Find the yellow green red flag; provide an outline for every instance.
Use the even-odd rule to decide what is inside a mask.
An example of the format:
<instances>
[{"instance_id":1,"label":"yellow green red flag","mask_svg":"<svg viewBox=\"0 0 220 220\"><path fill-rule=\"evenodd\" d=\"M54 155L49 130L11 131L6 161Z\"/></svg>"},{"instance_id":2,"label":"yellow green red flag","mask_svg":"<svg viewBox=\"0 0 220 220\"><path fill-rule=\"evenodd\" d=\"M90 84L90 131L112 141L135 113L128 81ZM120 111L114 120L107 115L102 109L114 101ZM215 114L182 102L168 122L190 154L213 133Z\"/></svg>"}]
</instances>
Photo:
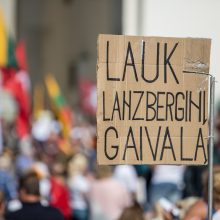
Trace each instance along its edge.
<instances>
[{"instance_id":1,"label":"yellow green red flag","mask_svg":"<svg viewBox=\"0 0 220 220\"><path fill-rule=\"evenodd\" d=\"M67 105L65 104L65 100L62 94L59 86L56 80L52 74L47 74L49 75L46 75L45 81L48 93L56 109L56 113L59 119L63 126L62 132L64 137L68 139L69 135L71 127L72 120L71 119L71 112Z\"/></svg>"}]
</instances>

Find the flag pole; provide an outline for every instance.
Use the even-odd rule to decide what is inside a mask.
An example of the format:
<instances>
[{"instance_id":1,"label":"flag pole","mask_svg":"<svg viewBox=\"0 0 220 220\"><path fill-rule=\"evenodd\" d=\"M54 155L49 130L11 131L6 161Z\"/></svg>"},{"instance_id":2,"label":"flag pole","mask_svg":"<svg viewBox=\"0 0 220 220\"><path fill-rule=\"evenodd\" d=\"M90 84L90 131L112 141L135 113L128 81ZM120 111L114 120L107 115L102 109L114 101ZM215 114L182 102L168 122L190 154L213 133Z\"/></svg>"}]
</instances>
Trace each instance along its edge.
<instances>
[{"instance_id":1,"label":"flag pole","mask_svg":"<svg viewBox=\"0 0 220 220\"><path fill-rule=\"evenodd\" d=\"M211 75L210 80L210 118L209 137L209 156L208 169L209 173L208 178L208 219L211 220L212 220L213 208L213 160L214 142L214 110L215 92L215 77Z\"/></svg>"}]
</instances>

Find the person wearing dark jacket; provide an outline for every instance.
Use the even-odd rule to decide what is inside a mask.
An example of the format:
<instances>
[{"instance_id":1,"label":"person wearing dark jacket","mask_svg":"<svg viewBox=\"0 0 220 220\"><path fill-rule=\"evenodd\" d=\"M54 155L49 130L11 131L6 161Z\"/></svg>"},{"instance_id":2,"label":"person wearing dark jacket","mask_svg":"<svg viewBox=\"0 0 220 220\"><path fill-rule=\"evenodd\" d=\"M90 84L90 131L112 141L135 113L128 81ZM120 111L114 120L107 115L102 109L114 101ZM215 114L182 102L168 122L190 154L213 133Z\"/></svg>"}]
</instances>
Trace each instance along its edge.
<instances>
[{"instance_id":1,"label":"person wearing dark jacket","mask_svg":"<svg viewBox=\"0 0 220 220\"><path fill-rule=\"evenodd\" d=\"M20 200L22 204L22 207L18 210L11 212L7 213L5 217L6 219L7 220L64 220L64 218L58 209L54 208L50 206L45 206L41 204L40 199L41 201L40 193L39 180L36 174L32 172L30 172L21 177L19 183L19 192Z\"/></svg>"}]
</instances>

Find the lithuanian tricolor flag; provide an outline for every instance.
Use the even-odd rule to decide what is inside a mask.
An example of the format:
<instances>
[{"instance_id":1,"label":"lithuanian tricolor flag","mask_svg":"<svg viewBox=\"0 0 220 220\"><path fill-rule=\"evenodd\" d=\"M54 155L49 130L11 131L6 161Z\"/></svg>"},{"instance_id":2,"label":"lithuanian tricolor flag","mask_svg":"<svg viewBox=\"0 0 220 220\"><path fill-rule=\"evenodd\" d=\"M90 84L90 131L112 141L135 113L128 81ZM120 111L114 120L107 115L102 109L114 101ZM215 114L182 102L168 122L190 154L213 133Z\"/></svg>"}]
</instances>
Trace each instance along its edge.
<instances>
[{"instance_id":1,"label":"lithuanian tricolor flag","mask_svg":"<svg viewBox=\"0 0 220 220\"><path fill-rule=\"evenodd\" d=\"M60 88L56 80L53 76L52 74L48 74L45 79L46 86L50 97L53 103L55 108L55 112L58 117L58 118L62 124L63 127L62 132L64 138L68 138L70 133L72 121L71 116L71 112L68 106L66 105L65 100L62 94L61 93Z\"/></svg>"}]
</instances>

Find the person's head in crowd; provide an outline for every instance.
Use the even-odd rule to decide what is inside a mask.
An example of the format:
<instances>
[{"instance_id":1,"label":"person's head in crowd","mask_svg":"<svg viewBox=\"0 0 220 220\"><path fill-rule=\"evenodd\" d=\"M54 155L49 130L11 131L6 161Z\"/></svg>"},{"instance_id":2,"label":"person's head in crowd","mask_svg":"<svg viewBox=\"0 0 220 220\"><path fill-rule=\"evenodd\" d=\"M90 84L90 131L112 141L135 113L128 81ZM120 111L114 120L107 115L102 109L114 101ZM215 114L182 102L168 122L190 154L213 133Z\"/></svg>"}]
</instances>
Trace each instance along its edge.
<instances>
[{"instance_id":1,"label":"person's head in crowd","mask_svg":"<svg viewBox=\"0 0 220 220\"><path fill-rule=\"evenodd\" d=\"M17 155L16 154L15 163L15 169L17 176L21 176L28 171L33 164L33 158L34 152L32 144L30 137L26 137L19 141L19 151Z\"/></svg>"},{"instance_id":2,"label":"person's head in crowd","mask_svg":"<svg viewBox=\"0 0 220 220\"><path fill-rule=\"evenodd\" d=\"M214 167L213 184L213 201L215 204L219 204L220 206L220 169L217 165L217 167ZM208 171L206 171L203 175L203 196L205 201L208 202Z\"/></svg>"},{"instance_id":3,"label":"person's head in crowd","mask_svg":"<svg viewBox=\"0 0 220 220\"><path fill-rule=\"evenodd\" d=\"M9 154L6 152L5 152L1 155L0 156L0 170L6 171L10 171L12 167L11 164L12 166L12 160L10 154Z\"/></svg>"},{"instance_id":4,"label":"person's head in crowd","mask_svg":"<svg viewBox=\"0 0 220 220\"><path fill-rule=\"evenodd\" d=\"M70 161L68 165L68 173L69 177L74 176L77 174L85 174L86 170L87 172L88 166L88 160L85 155L84 155L80 153L79 153L75 155Z\"/></svg>"},{"instance_id":5,"label":"person's head in crowd","mask_svg":"<svg viewBox=\"0 0 220 220\"><path fill-rule=\"evenodd\" d=\"M32 171L28 172L27 173L20 177L19 182L19 192L20 200L23 202L31 203L35 202L39 202L41 198L40 194L40 190L39 179L36 173Z\"/></svg>"},{"instance_id":6,"label":"person's head in crowd","mask_svg":"<svg viewBox=\"0 0 220 220\"><path fill-rule=\"evenodd\" d=\"M197 219L206 219L208 215L207 205L208 203L208 172L205 172L203 178L203 199L200 199L191 206L187 211L185 217L184 215L184 220ZM214 167L213 180L213 209L216 211L220 210L220 171L219 167Z\"/></svg>"},{"instance_id":7,"label":"person's head in crowd","mask_svg":"<svg viewBox=\"0 0 220 220\"><path fill-rule=\"evenodd\" d=\"M122 214L119 219L120 220L144 220L144 212L143 210L138 203L135 203L133 206L125 208Z\"/></svg>"},{"instance_id":8,"label":"person's head in crowd","mask_svg":"<svg viewBox=\"0 0 220 220\"><path fill-rule=\"evenodd\" d=\"M2 216L3 218L5 211L5 203L4 194L1 190L0 193L0 220Z\"/></svg>"},{"instance_id":9,"label":"person's head in crowd","mask_svg":"<svg viewBox=\"0 0 220 220\"><path fill-rule=\"evenodd\" d=\"M32 141L30 137L28 136L29 137L22 138L19 142L19 148L20 154L25 156L28 157L32 158L33 156L34 151L33 150Z\"/></svg>"},{"instance_id":10,"label":"person's head in crowd","mask_svg":"<svg viewBox=\"0 0 220 220\"><path fill-rule=\"evenodd\" d=\"M41 179L45 179L50 177L50 172L48 167L46 163L45 165L45 163L41 161L36 161L38 162L34 162L31 168L38 176Z\"/></svg>"},{"instance_id":11,"label":"person's head in crowd","mask_svg":"<svg viewBox=\"0 0 220 220\"><path fill-rule=\"evenodd\" d=\"M101 165L97 165L96 170L96 177L97 179L101 179L110 178L112 175L112 168L111 166Z\"/></svg>"},{"instance_id":12,"label":"person's head in crowd","mask_svg":"<svg viewBox=\"0 0 220 220\"><path fill-rule=\"evenodd\" d=\"M65 171L65 165L64 167L63 163L59 162L54 162L51 166L51 174L54 175L60 175L58 176L62 175L60 176L64 175Z\"/></svg>"},{"instance_id":13,"label":"person's head in crowd","mask_svg":"<svg viewBox=\"0 0 220 220\"><path fill-rule=\"evenodd\" d=\"M65 167L66 168L64 164L60 162L56 161L58 162L53 162L55 163L51 164L50 170L51 168L51 175L53 178L57 178L65 182L64 179L66 176L66 171Z\"/></svg>"}]
</instances>

